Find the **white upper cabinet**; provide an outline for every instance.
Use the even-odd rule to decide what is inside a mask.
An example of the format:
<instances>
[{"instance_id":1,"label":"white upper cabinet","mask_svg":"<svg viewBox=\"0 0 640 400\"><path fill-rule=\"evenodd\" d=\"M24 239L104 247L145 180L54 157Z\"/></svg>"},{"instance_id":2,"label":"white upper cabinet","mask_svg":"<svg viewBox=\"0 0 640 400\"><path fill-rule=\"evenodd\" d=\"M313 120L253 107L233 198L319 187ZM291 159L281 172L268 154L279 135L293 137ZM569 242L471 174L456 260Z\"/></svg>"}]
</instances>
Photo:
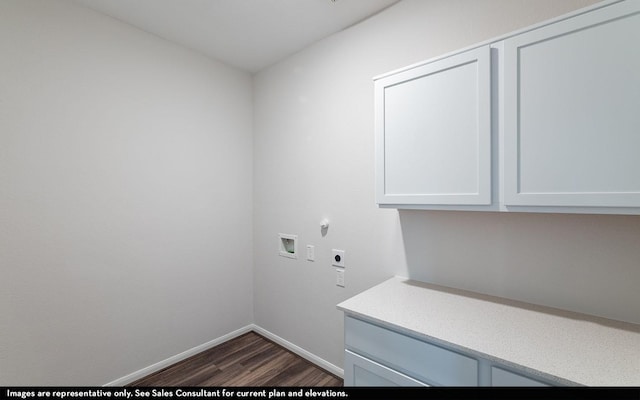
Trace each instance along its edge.
<instances>
[{"instance_id":1,"label":"white upper cabinet","mask_svg":"<svg viewBox=\"0 0 640 400\"><path fill-rule=\"evenodd\" d=\"M612 5L508 38L504 42L504 201L507 206L640 207L640 1L633 0Z\"/></svg>"},{"instance_id":2,"label":"white upper cabinet","mask_svg":"<svg viewBox=\"0 0 640 400\"><path fill-rule=\"evenodd\" d=\"M640 0L611 0L504 36L440 58L374 79L376 116L376 201L382 207L502 211L640 214Z\"/></svg>"},{"instance_id":3,"label":"white upper cabinet","mask_svg":"<svg viewBox=\"0 0 640 400\"><path fill-rule=\"evenodd\" d=\"M478 48L375 80L377 163L376 197L379 204L481 205L491 203L491 189L490 46Z\"/></svg>"}]
</instances>

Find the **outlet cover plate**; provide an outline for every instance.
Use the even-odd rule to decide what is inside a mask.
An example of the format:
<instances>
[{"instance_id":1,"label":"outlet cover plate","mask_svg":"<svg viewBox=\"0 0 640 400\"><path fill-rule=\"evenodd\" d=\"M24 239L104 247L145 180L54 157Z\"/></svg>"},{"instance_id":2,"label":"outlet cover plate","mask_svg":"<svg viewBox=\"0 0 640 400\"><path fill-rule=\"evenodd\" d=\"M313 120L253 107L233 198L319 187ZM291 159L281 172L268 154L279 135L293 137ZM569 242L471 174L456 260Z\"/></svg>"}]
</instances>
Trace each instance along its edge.
<instances>
[{"instance_id":1,"label":"outlet cover plate","mask_svg":"<svg viewBox=\"0 0 640 400\"><path fill-rule=\"evenodd\" d=\"M308 261L315 261L315 249L313 245L308 245L306 246L307 252L307 257L306 257Z\"/></svg>"},{"instance_id":2,"label":"outlet cover plate","mask_svg":"<svg viewBox=\"0 0 640 400\"><path fill-rule=\"evenodd\" d=\"M332 265L336 267L345 268L345 252L344 250L332 249Z\"/></svg>"},{"instance_id":3,"label":"outlet cover plate","mask_svg":"<svg viewBox=\"0 0 640 400\"><path fill-rule=\"evenodd\" d=\"M336 268L336 285L340 287L345 287L344 274L344 272L345 270L341 268Z\"/></svg>"}]
</instances>

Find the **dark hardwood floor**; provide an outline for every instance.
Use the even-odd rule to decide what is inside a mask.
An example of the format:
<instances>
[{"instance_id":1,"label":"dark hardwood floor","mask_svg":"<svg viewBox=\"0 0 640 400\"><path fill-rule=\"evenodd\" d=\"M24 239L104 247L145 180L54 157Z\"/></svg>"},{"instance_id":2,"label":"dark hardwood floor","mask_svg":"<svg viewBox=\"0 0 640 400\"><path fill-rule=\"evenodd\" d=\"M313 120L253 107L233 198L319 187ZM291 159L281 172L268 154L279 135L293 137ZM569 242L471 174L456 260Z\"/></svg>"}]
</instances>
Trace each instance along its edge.
<instances>
[{"instance_id":1,"label":"dark hardwood floor","mask_svg":"<svg viewBox=\"0 0 640 400\"><path fill-rule=\"evenodd\" d=\"M131 383L126 386L141 387L220 387L229 386L304 387L337 387L343 385L343 380L277 344L254 332L249 332Z\"/></svg>"}]
</instances>

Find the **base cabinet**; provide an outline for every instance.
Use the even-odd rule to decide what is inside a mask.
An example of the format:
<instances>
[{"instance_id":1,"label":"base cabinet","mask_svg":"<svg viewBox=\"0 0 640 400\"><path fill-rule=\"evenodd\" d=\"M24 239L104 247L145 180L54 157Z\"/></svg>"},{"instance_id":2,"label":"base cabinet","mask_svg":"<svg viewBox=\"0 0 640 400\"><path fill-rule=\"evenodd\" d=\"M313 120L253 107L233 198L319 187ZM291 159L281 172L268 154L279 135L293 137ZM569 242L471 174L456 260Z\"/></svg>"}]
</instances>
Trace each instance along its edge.
<instances>
[{"instance_id":1,"label":"base cabinet","mask_svg":"<svg viewBox=\"0 0 640 400\"><path fill-rule=\"evenodd\" d=\"M344 386L528 386L552 386L521 371L515 372L502 365L483 358L471 355L401 333L388 326L382 326L346 315L345 320L345 337Z\"/></svg>"},{"instance_id":2,"label":"base cabinet","mask_svg":"<svg viewBox=\"0 0 640 400\"><path fill-rule=\"evenodd\" d=\"M405 375L385 366L346 350L345 353L345 364L344 381L346 386L360 386L371 387L376 386L380 387L405 386L430 386L425 383Z\"/></svg>"},{"instance_id":3,"label":"base cabinet","mask_svg":"<svg viewBox=\"0 0 640 400\"><path fill-rule=\"evenodd\" d=\"M336 308L344 313L344 385L349 386L372 385L486 386L582 386L586 387L609 386L639 387L640 383L640 325L513 300L419 281L400 276L395 276L338 304Z\"/></svg>"},{"instance_id":4,"label":"base cabinet","mask_svg":"<svg viewBox=\"0 0 640 400\"><path fill-rule=\"evenodd\" d=\"M501 368L495 367L491 367L491 386L552 386L542 382L522 375L511 372Z\"/></svg>"}]
</instances>

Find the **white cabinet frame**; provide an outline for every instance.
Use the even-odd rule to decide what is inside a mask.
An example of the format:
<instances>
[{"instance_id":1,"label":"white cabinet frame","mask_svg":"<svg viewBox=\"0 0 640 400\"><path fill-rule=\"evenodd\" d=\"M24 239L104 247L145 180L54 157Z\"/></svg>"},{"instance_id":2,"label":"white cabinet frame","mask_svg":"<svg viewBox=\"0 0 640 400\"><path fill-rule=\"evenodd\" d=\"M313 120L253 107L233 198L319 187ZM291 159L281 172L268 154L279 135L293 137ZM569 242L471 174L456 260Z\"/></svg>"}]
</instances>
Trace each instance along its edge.
<instances>
[{"instance_id":1,"label":"white cabinet frame","mask_svg":"<svg viewBox=\"0 0 640 400\"><path fill-rule=\"evenodd\" d=\"M405 334L391 324L378 325L377 322L367 321L345 314L344 386L452 386L555 386L545 379L517 369L475 354L455 351L441 343L436 344L424 339L418 339Z\"/></svg>"},{"instance_id":2,"label":"white cabinet frame","mask_svg":"<svg viewBox=\"0 0 640 400\"><path fill-rule=\"evenodd\" d=\"M625 1L514 36L504 40L504 90L501 114L504 119L504 201L507 206L575 207L640 207L640 83L640 1Z\"/></svg>"},{"instance_id":3,"label":"white cabinet frame","mask_svg":"<svg viewBox=\"0 0 640 400\"><path fill-rule=\"evenodd\" d=\"M640 112L636 112L640 99L640 7L639 0L607 0L593 5L485 42L374 78L375 108L376 203L382 208L485 211L602 214L640 214ZM428 81L437 82L447 102L462 92L463 103L469 99L469 84L455 86L455 79L446 78L447 72L465 69L464 82L470 82L469 65L477 66L477 106L474 112L468 105L458 108L452 106L436 116L432 125L427 106L423 117L415 103L424 102L434 104L433 99L416 88ZM477 113L477 151L470 151L471 135L456 137L447 121L455 121L458 114L468 122ZM391 132L385 115L389 93L403 93L409 93L402 101L393 100ZM455 140L464 143L464 155L452 151ZM426 154L425 150L442 152L445 162ZM396 133L405 131L402 123L409 127L406 141ZM422 139L416 126L427 132L427 139ZM409 111L403 114L393 110L402 110L406 104ZM439 164L447 166L438 171Z\"/></svg>"},{"instance_id":4,"label":"white cabinet frame","mask_svg":"<svg viewBox=\"0 0 640 400\"><path fill-rule=\"evenodd\" d=\"M492 203L491 179L491 48L487 45L418 66L402 72L377 79L375 83L376 122L376 197L378 204L449 205L488 205ZM404 121L388 116L394 113L407 113L412 121ZM411 139L410 143L397 138L405 135ZM406 92L407 96L394 94L399 90ZM438 92L428 92L432 88L439 88Z\"/></svg>"}]
</instances>

